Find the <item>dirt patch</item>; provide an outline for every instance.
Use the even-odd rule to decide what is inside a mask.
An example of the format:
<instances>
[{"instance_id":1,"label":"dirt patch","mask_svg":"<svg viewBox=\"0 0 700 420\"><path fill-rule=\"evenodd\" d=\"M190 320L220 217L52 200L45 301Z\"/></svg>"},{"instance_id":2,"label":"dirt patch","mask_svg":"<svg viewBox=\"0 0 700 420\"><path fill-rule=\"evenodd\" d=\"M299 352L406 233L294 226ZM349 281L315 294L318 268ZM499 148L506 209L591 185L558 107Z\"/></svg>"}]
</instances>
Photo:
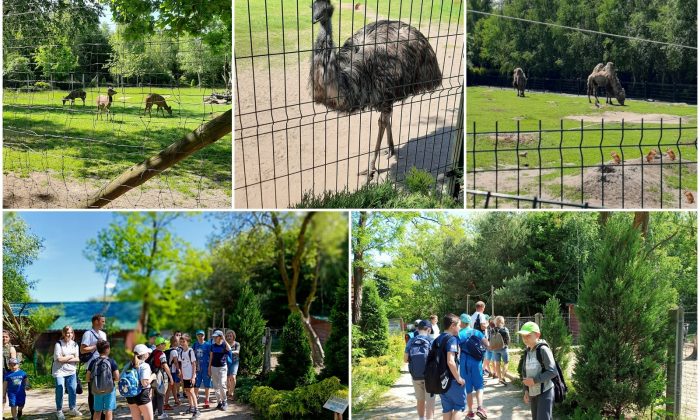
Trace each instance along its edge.
<instances>
[{"instance_id":1,"label":"dirt patch","mask_svg":"<svg viewBox=\"0 0 700 420\"><path fill-rule=\"evenodd\" d=\"M533 142L537 140L537 134L526 134L520 133L519 135L516 133L508 133L500 134L500 132L498 136L494 135L489 135L488 139L499 143L510 143L514 144L517 143L524 144L528 144Z\"/></svg>"},{"instance_id":2,"label":"dirt patch","mask_svg":"<svg viewBox=\"0 0 700 420\"><path fill-rule=\"evenodd\" d=\"M65 177L51 171L35 172L24 178L14 173L3 174L3 208L85 208L89 197L108 181L101 182L94 180L79 180ZM104 208L111 209L164 208L231 208L231 197L222 190L202 188L196 191L195 195L189 196L172 189L169 185L167 177L164 173L161 177L155 177L145 184L128 192Z\"/></svg>"},{"instance_id":3,"label":"dirt patch","mask_svg":"<svg viewBox=\"0 0 700 420\"><path fill-rule=\"evenodd\" d=\"M680 117L675 115L665 114L643 114L631 112L613 111L607 111L602 114L596 115L576 115L564 117L567 119L595 123L600 123L602 120L606 122L615 122L620 123L623 121L629 123L641 123L642 119L646 122L659 122L662 120L671 124L677 124L680 118L681 123L686 124L695 118L687 116Z\"/></svg>"}]
</instances>

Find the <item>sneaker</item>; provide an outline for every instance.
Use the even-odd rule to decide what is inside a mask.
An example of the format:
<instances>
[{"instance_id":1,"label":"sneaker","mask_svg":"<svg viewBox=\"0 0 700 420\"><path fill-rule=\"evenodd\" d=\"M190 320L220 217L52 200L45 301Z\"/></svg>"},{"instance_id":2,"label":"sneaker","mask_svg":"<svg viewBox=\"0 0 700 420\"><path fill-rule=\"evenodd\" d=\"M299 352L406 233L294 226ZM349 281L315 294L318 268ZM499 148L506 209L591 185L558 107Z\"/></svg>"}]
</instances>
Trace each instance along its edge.
<instances>
[{"instance_id":1,"label":"sneaker","mask_svg":"<svg viewBox=\"0 0 700 420\"><path fill-rule=\"evenodd\" d=\"M167 413L164 413L162 414L156 418L160 419L168 419L169 417Z\"/></svg>"},{"instance_id":2,"label":"sneaker","mask_svg":"<svg viewBox=\"0 0 700 420\"><path fill-rule=\"evenodd\" d=\"M484 408L482 407L478 407L476 414L481 420L486 420L487 418L487 414Z\"/></svg>"},{"instance_id":3,"label":"sneaker","mask_svg":"<svg viewBox=\"0 0 700 420\"><path fill-rule=\"evenodd\" d=\"M467 418L470 419L475 419L475 414L474 412L470 412L467 414Z\"/></svg>"},{"instance_id":4,"label":"sneaker","mask_svg":"<svg viewBox=\"0 0 700 420\"><path fill-rule=\"evenodd\" d=\"M208 409L210 408L209 401L205 401L203 407L204 409Z\"/></svg>"},{"instance_id":5,"label":"sneaker","mask_svg":"<svg viewBox=\"0 0 700 420\"><path fill-rule=\"evenodd\" d=\"M82 413L76 408L75 408L68 410L68 414L72 415L70 416L82 417Z\"/></svg>"},{"instance_id":6,"label":"sneaker","mask_svg":"<svg viewBox=\"0 0 700 420\"><path fill-rule=\"evenodd\" d=\"M226 411L228 407L228 403L224 402L221 406L221 410L224 411Z\"/></svg>"},{"instance_id":7,"label":"sneaker","mask_svg":"<svg viewBox=\"0 0 700 420\"><path fill-rule=\"evenodd\" d=\"M60 420L64 420L65 418L65 417L62 411L57 411L56 414L57 419Z\"/></svg>"},{"instance_id":8,"label":"sneaker","mask_svg":"<svg viewBox=\"0 0 700 420\"><path fill-rule=\"evenodd\" d=\"M499 379L499 383L505 386L507 386L507 383L505 379L501 379L500 381Z\"/></svg>"},{"instance_id":9,"label":"sneaker","mask_svg":"<svg viewBox=\"0 0 700 420\"><path fill-rule=\"evenodd\" d=\"M168 404L165 404L163 408L165 409L163 410L167 410L172 411L173 409L173 407Z\"/></svg>"},{"instance_id":10,"label":"sneaker","mask_svg":"<svg viewBox=\"0 0 700 420\"><path fill-rule=\"evenodd\" d=\"M220 410L222 406L221 402L220 404L219 402L216 407L217 410Z\"/></svg>"}]
</instances>

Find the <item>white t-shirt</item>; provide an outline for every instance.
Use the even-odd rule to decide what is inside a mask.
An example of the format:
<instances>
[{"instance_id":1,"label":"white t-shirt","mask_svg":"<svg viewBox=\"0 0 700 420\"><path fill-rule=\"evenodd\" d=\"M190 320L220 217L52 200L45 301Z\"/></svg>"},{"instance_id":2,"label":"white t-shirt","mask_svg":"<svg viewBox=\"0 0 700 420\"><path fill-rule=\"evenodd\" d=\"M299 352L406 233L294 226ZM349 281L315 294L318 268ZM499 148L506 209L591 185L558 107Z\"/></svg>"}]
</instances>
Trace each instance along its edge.
<instances>
[{"instance_id":1,"label":"white t-shirt","mask_svg":"<svg viewBox=\"0 0 700 420\"><path fill-rule=\"evenodd\" d=\"M141 389L146 389L150 388L151 375L152 373L151 369L149 364L144 361L139 365L138 369L139 385ZM144 387L141 381L143 380L148 380L150 384Z\"/></svg>"},{"instance_id":2,"label":"white t-shirt","mask_svg":"<svg viewBox=\"0 0 700 420\"><path fill-rule=\"evenodd\" d=\"M437 338L440 334L440 330L437 324L431 324L432 328L432 334L430 335L433 339Z\"/></svg>"},{"instance_id":3,"label":"white t-shirt","mask_svg":"<svg viewBox=\"0 0 700 420\"><path fill-rule=\"evenodd\" d=\"M187 351L183 350L179 356L179 360L181 365L182 375L182 380L190 380L194 379L194 372L193 367L196 362L196 357L193 349L189 347Z\"/></svg>"},{"instance_id":4,"label":"white t-shirt","mask_svg":"<svg viewBox=\"0 0 700 420\"><path fill-rule=\"evenodd\" d=\"M100 340L107 340L106 332L102 331L96 331L93 329L91 329L82 334L81 345L85 345L89 347L94 345ZM90 360L91 361L96 358L99 357L99 353L95 350Z\"/></svg>"},{"instance_id":5,"label":"white t-shirt","mask_svg":"<svg viewBox=\"0 0 700 420\"><path fill-rule=\"evenodd\" d=\"M79 346L74 340L70 340L67 344L63 339L55 344L54 351L54 360L52 370L52 377L65 377L70 376L76 373L76 368L77 362L58 362L59 357L73 356L77 358L79 355Z\"/></svg>"},{"instance_id":6,"label":"white t-shirt","mask_svg":"<svg viewBox=\"0 0 700 420\"><path fill-rule=\"evenodd\" d=\"M175 360L179 360L179 355L180 349L176 348L171 351L170 350L168 364L169 364L171 369L171 373L177 373L178 371L176 363L174 363Z\"/></svg>"}]
</instances>

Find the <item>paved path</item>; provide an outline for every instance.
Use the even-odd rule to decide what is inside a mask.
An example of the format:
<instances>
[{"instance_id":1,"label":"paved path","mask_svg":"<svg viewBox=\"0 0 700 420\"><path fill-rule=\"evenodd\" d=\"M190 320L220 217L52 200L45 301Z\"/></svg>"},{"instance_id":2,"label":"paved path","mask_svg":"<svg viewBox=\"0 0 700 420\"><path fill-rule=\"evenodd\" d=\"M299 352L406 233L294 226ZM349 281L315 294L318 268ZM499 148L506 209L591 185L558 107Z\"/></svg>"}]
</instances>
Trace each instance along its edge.
<instances>
[{"instance_id":1,"label":"paved path","mask_svg":"<svg viewBox=\"0 0 700 420\"><path fill-rule=\"evenodd\" d=\"M55 420L55 395L53 389L44 389L27 391L27 401L24 411L23 420ZM251 407L237 403L229 403L229 407L226 412L215 409L215 402L210 409L202 410L201 420L233 418L238 419L253 419L253 411ZM117 396L117 409L114 415L113 419L130 419L131 417L125 398ZM191 419L191 414L183 414L188 405L184 404L177 407L172 411L166 411L171 419ZM89 418L87 389L84 394L78 396L78 408L83 414L81 418L85 419ZM6 405L3 408L3 418L11 419L10 407ZM67 411L67 395L64 395L64 411ZM203 400L203 391L200 391L200 410ZM78 417L65 416L67 420Z\"/></svg>"},{"instance_id":2,"label":"paved path","mask_svg":"<svg viewBox=\"0 0 700 420\"><path fill-rule=\"evenodd\" d=\"M400 377L391 389L384 395L385 399L380 406L357 414L353 413L353 419L398 419L417 418L417 413L415 409L415 395L409 370L406 363L402 369ZM505 386L498 384L497 379L488 379L486 383L484 394L484 403L489 419L530 419L529 407L522 402L522 388L509 384ZM440 419L442 410L439 395L436 399L435 419Z\"/></svg>"}]
</instances>

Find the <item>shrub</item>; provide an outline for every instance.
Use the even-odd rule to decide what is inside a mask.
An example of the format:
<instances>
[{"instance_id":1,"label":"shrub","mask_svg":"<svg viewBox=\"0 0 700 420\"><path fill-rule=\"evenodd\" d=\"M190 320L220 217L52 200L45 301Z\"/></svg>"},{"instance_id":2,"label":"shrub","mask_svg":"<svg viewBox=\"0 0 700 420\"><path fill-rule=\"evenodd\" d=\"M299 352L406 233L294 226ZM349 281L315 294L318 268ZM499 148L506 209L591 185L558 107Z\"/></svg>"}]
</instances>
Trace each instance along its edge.
<instances>
[{"instance_id":1,"label":"shrub","mask_svg":"<svg viewBox=\"0 0 700 420\"><path fill-rule=\"evenodd\" d=\"M234 312L231 317L229 325L234 325L238 341L242 342L240 353L240 365L241 373L246 374L256 374L261 370L264 356L264 347L260 344L264 335L266 322L263 318L260 308L259 300L247 283L242 288L238 298Z\"/></svg>"},{"instance_id":2,"label":"shrub","mask_svg":"<svg viewBox=\"0 0 700 420\"><path fill-rule=\"evenodd\" d=\"M360 345L362 338L362 334L359 325L352 325L352 361L353 365L357 363L361 358L365 356L365 351Z\"/></svg>"},{"instance_id":3,"label":"shrub","mask_svg":"<svg viewBox=\"0 0 700 420\"><path fill-rule=\"evenodd\" d=\"M321 378L338 377L343 384L348 384L348 310L347 306L348 298L348 285L347 276L340 278L335 295L335 301L330 314L331 332L324 349L325 355L324 363L326 365L321 373Z\"/></svg>"},{"instance_id":4,"label":"shrub","mask_svg":"<svg viewBox=\"0 0 700 420\"><path fill-rule=\"evenodd\" d=\"M38 81L36 82L35 82L34 86L40 90L46 90L51 89L51 85L49 83L42 81Z\"/></svg>"},{"instance_id":5,"label":"shrub","mask_svg":"<svg viewBox=\"0 0 700 420\"><path fill-rule=\"evenodd\" d=\"M293 312L288 317L282 333L282 353L278 359L278 365L271 377L271 382L276 389L292 389L296 387L311 384L314 380L315 374L311 357L311 349L303 325L303 321L299 312Z\"/></svg>"},{"instance_id":6,"label":"shrub","mask_svg":"<svg viewBox=\"0 0 700 420\"><path fill-rule=\"evenodd\" d=\"M406 187L409 192L429 195L435 183L435 180L429 172L418 169L414 166L410 170L406 178Z\"/></svg>"},{"instance_id":7,"label":"shrub","mask_svg":"<svg viewBox=\"0 0 700 420\"><path fill-rule=\"evenodd\" d=\"M188 81L188 79L183 75L179 77L178 82L179 85L183 86L187 85Z\"/></svg>"},{"instance_id":8,"label":"shrub","mask_svg":"<svg viewBox=\"0 0 700 420\"><path fill-rule=\"evenodd\" d=\"M253 388L250 399L251 403L262 418L271 419L325 418L332 418L332 413L323 409L323 405L331 396L335 396L347 398L347 389L340 384L340 379L332 377L310 385L297 387L292 390L280 390L264 386L257 386Z\"/></svg>"},{"instance_id":9,"label":"shrub","mask_svg":"<svg viewBox=\"0 0 700 420\"><path fill-rule=\"evenodd\" d=\"M388 341L388 321L382 300L380 298L376 286L374 282L368 282L363 286L361 309L361 317L359 323L362 334L360 342L360 346L365 350L365 355L369 357L381 356L387 353Z\"/></svg>"},{"instance_id":10,"label":"shrub","mask_svg":"<svg viewBox=\"0 0 700 420\"><path fill-rule=\"evenodd\" d=\"M569 365L572 339L564 320L561 315L560 308L560 301L555 297L551 297L546 303L543 309L543 313L544 317L541 326L542 338L546 340L552 351L555 359L560 365L563 371L566 371Z\"/></svg>"},{"instance_id":11,"label":"shrub","mask_svg":"<svg viewBox=\"0 0 700 420\"><path fill-rule=\"evenodd\" d=\"M263 382L256 377L244 376L239 376L237 379L235 392L236 400L244 404L249 404L250 402L252 391L255 387L262 386Z\"/></svg>"},{"instance_id":12,"label":"shrub","mask_svg":"<svg viewBox=\"0 0 700 420\"><path fill-rule=\"evenodd\" d=\"M394 384L401 374L401 368L403 365L403 355L405 344L403 337L398 335L390 336L389 343L389 347L386 355L375 357L360 358L352 368L352 400L353 414L376 405L380 402L382 395Z\"/></svg>"}]
</instances>

